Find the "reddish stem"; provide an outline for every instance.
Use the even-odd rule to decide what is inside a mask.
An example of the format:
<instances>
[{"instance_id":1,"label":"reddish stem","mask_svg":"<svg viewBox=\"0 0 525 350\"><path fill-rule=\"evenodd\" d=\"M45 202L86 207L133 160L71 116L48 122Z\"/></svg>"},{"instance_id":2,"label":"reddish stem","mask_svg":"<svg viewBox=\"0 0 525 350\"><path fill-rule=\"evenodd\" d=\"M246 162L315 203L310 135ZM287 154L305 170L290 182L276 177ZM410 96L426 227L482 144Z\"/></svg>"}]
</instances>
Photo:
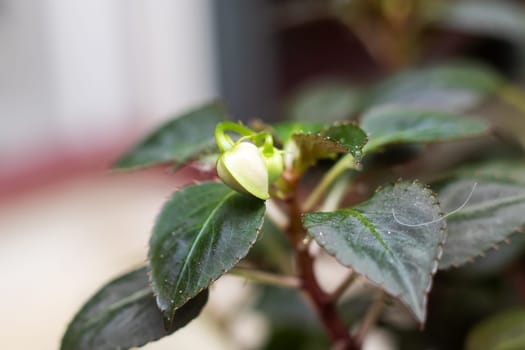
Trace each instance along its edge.
<instances>
[{"instance_id":1,"label":"reddish stem","mask_svg":"<svg viewBox=\"0 0 525 350\"><path fill-rule=\"evenodd\" d=\"M317 281L314 270L314 260L309 254L307 249L303 249L302 245L302 241L305 236L305 230L302 223L300 205L299 207L295 193L297 181L290 181L291 195L288 201L289 207L290 223L287 231L291 242L295 250L298 273L301 283L301 289L308 298L329 335L336 350L357 350L360 348L356 341L350 334L346 326L338 314L335 302L328 293L322 290Z\"/></svg>"}]
</instances>

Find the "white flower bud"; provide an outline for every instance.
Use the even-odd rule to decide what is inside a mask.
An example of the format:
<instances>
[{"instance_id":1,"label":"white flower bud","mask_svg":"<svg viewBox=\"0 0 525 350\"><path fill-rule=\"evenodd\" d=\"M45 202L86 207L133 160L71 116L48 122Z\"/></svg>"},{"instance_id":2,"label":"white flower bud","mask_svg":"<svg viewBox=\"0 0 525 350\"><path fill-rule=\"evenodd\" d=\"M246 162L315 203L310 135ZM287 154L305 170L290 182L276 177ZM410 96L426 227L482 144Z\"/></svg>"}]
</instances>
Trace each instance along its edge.
<instances>
[{"instance_id":1,"label":"white flower bud","mask_svg":"<svg viewBox=\"0 0 525 350\"><path fill-rule=\"evenodd\" d=\"M260 150L254 144L247 142L240 142L222 154L217 163L217 171L219 176L226 185L239 192L250 194L260 199L265 200L269 198L269 189L268 172L265 161Z\"/></svg>"}]
</instances>

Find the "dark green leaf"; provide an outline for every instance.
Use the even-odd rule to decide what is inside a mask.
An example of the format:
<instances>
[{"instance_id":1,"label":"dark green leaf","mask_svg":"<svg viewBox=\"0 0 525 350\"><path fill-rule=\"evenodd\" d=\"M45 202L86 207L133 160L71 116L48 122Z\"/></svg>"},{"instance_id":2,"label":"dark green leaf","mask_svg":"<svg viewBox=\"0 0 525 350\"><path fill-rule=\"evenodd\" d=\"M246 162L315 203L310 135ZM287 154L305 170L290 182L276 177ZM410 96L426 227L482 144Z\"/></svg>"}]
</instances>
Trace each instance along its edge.
<instances>
[{"instance_id":1,"label":"dark green leaf","mask_svg":"<svg viewBox=\"0 0 525 350\"><path fill-rule=\"evenodd\" d=\"M272 286L261 286L258 295L258 299L255 305L257 311L263 313L273 326L280 326L293 325L303 329L312 330L320 328L321 325L314 311L307 303L298 290L283 288Z\"/></svg>"},{"instance_id":2,"label":"dark green leaf","mask_svg":"<svg viewBox=\"0 0 525 350\"><path fill-rule=\"evenodd\" d=\"M299 91L289 105L287 115L289 119L304 121L321 121L328 122L344 120L353 116L360 109L362 100L362 94L359 89L343 82L333 81L326 81L316 83L308 86Z\"/></svg>"},{"instance_id":3,"label":"dark green leaf","mask_svg":"<svg viewBox=\"0 0 525 350\"><path fill-rule=\"evenodd\" d=\"M447 219L449 233L440 265L442 269L454 266L458 266L470 261L493 247L498 243L507 239L513 233L520 230L525 224L525 189L523 185L510 183L506 181L478 178L474 179L466 177L452 182L443 188L440 192L440 200L445 211L453 213ZM459 208L463 209L454 211Z\"/></svg>"},{"instance_id":4,"label":"dark green leaf","mask_svg":"<svg viewBox=\"0 0 525 350\"><path fill-rule=\"evenodd\" d=\"M501 244L498 249L487 251L485 256L481 259L476 260L475 264L466 264L460 267L462 268L454 271L459 275L471 279L479 279L500 276L502 271L508 268L524 255L525 251L525 235L513 235L509 237L508 244Z\"/></svg>"},{"instance_id":5,"label":"dark green leaf","mask_svg":"<svg viewBox=\"0 0 525 350\"><path fill-rule=\"evenodd\" d=\"M311 350L330 349L330 341L325 332L320 328L314 329L306 328L293 324L285 324L275 325L271 325L270 333L266 342L261 348L263 350L287 350L292 349Z\"/></svg>"},{"instance_id":6,"label":"dark green leaf","mask_svg":"<svg viewBox=\"0 0 525 350\"><path fill-rule=\"evenodd\" d=\"M81 309L70 324L62 340L61 350L104 350L127 349L141 346L149 342L154 341L172 333L185 325L198 316L207 301L208 293L206 289L175 312L172 324L164 325L162 313L157 307L148 279L145 268L141 268L120 277L107 284L94 295Z\"/></svg>"},{"instance_id":7,"label":"dark green leaf","mask_svg":"<svg viewBox=\"0 0 525 350\"><path fill-rule=\"evenodd\" d=\"M226 119L228 115L221 103L213 102L202 107L188 112L176 118L161 126L136 145L115 163L114 168L125 170L144 167L171 162L178 166L199 155L215 147L214 133L216 124Z\"/></svg>"},{"instance_id":8,"label":"dark green leaf","mask_svg":"<svg viewBox=\"0 0 525 350\"><path fill-rule=\"evenodd\" d=\"M365 318L367 313L377 299L377 291L374 291L369 288L364 288L359 291L353 291L348 297L340 299L338 307L343 321L350 327L361 322Z\"/></svg>"},{"instance_id":9,"label":"dark green leaf","mask_svg":"<svg viewBox=\"0 0 525 350\"><path fill-rule=\"evenodd\" d=\"M367 105L371 107L380 105L393 104L407 107L456 112L463 111L473 107L479 103L481 99L497 90L504 82L501 76L485 66L469 62L457 62L458 63L409 70L400 73L374 87Z\"/></svg>"},{"instance_id":10,"label":"dark green leaf","mask_svg":"<svg viewBox=\"0 0 525 350\"><path fill-rule=\"evenodd\" d=\"M328 340L324 332L317 316L298 290L274 287L275 286L262 286L258 294L258 298L255 305L257 312L261 313L268 319L268 323L270 327L267 342L262 348L270 350L307 349L325 349L329 348Z\"/></svg>"},{"instance_id":11,"label":"dark green leaf","mask_svg":"<svg viewBox=\"0 0 525 350\"><path fill-rule=\"evenodd\" d=\"M483 180L495 181L504 183L520 185L525 185L525 163L523 158L510 158L506 159L492 159L488 161L479 162L474 164L469 164L457 169L449 176L454 179L466 179L464 178Z\"/></svg>"},{"instance_id":12,"label":"dark green leaf","mask_svg":"<svg viewBox=\"0 0 525 350\"><path fill-rule=\"evenodd\" d=\"M157 297L157 303L170 319L174 311L234 266L246 255L257 238L259 229L262 225L265 208L265 202L254 197L237 193L221 183L208 182L187 187L173 194L163 208L155 224L150 242L149 253L152 285Z\"/></svg>"},{"instance_id":13,"label":"dark green leaf","mask_svg":"<svg viewBox=\"0 0 525 350\"><path fill-rule=\"evenodd\" d=\"M270 271L274 271L287 274L293 274L292 260L290 258L292 253L290 245L284 233L270 220L264 220L262 228L260 231L259 238L257 242L244 259L249 263L262 270Z\"/></svg>"},{"instance_id":14,"label":"dark green leaf","mask_svg":"<svg viewBox=\"0 0 525 350\"><path fill-rule=\"evenodd\" d=\"M466 346L466 350L520 350L525 349L525 308L507 311L496 315L482 322L471 331L468 336Z\"/></svg>"},{"instance_id":15,"label":"dark green leaf","mask_svg":"<svg viewBox=\"0 0 525 350\"><path fill-rule=\"evenodd\" d=\"M356 159L360 158L362 154L362 150L368 139L366 134L361 128L356 125L349 123L340 123L323 130L321 133L322 136L343 146L347 148L347 152L351 153Z\"/></svg>"},{"instance_id":16,"label":"dark green leaf","mask_svg":"<svg viewBox=\"0 0 525 350\"><path fill-rule=\"evenodd\" d=\"M437 271L438 261L442 252L442 245L445 238L445 221L441 220L439 204L431 191L416 183L400 183L385 188L376 193L371 199L352 208L329 212L308 213L304 217L304 224L309 234L323 247L344 265L365 276L372 282L379 285L388 293L399 298L413 313L420 322L424 322L426 315L427 294L431 287L433 274Z\"/></svg>"},{"instance_id":17,"label":"dark green leaf","mask_svg":"<svg viewBox=\"0 0 525 350\"><path fill-rule=\"evenodd\" d=\"M441 112L409 109L401 107L390 106L371 110L365 114L360 125L368 133L369 141L364 147L363 151L367 153L375 151L384 146L389 144L410 143L424 143L437 142L478 136L488 132L488 126L484 121Z\"/></svg>"}]
</instances>

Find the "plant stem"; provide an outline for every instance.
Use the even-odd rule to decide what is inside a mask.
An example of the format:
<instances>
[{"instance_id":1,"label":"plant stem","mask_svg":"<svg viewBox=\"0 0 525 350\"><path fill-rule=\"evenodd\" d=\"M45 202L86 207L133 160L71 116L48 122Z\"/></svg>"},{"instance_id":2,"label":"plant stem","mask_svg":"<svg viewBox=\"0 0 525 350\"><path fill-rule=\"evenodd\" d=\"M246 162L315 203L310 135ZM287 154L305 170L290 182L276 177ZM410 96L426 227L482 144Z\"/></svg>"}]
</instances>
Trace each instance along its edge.
<instances>
[{"instance_id":1,"label":"plant stem","mask_svg":"<svg viewBox=\"0 0 525 350\"><path fill-rule=\"evenodd\" d=\"M356 335L357 340L361 344L372 326L373 326L379 317L384 306L384 292L380 291L378 296L371 306L366 315Z\"/></svg>"},{"instance_id":2,"label":"plant stem","mask_svg":"<svg viewBox=\"0 0 525 350\"><path fill-rule=\"evenodd\" d=\"M297 185L297 178L290 183L291 192L288 200L289 210L290 224L287 231L289 238L295 251L295 258L302 290L311 303L321 321L328 333L334 346L342 350L356 350L360 348L355 340L350 334L346 326L342 321L338 314L336 305L328 294L322 290L317 281L314 270L314 261L307 249L301 249L302 243L305 232L301 219L301 210L295 192Z\"/></svg>"},{"instance_id":3,"label":"plant stem","mask_svg":"<svg viewBox=\"0 0 525 350\"><path fill-rule=\"evenodd\" d=\"M299 278L292 276L286 276L278 275L266 272L244 267L236 266L229 272L233 275L245 278L252 281L281 287L292 288L296 289L300 287L301 284Z\"/></svg>"},{"instance_id":4,"label":"plant stem","mask_svg":"<svg viewBox=\"0 0 525 350\"><path fill-rule=\"evenodd\" d=\"M340 206L341 203L345 196L345 191L349 183L351 176L349 172L345 173L336 180L327 194L325 199L323 203L320 208L320 211L325 211L325 212L337 210Z\"/></svg>"},{"instance_id":5,"label":"plant stem","mask_svg":"<svg viewBox=\"0 0 525 350\"><path fill-rule=\"evenodd\" d=\"M358 276L354 272L350 272L340 285L333 291L330 297L333 302L337 302L339 299L349 287L356 279Z\"/></svg>"},{"instance_id":6,"label":"plant stem","mask_svg":"<svg viewBox=\"0 0 525 350\"><path fill-rule=\"evenodd\" d=\"M320 200L324 196L325 192L329 189L335 180L342 174L347 170L355 167L355 159L351 154L347 154L337 161L334 165L323 177L319 184L310 195L306 200L303 206L303 211L308 211L312 209Z\"/></svg>"}]
</instances>

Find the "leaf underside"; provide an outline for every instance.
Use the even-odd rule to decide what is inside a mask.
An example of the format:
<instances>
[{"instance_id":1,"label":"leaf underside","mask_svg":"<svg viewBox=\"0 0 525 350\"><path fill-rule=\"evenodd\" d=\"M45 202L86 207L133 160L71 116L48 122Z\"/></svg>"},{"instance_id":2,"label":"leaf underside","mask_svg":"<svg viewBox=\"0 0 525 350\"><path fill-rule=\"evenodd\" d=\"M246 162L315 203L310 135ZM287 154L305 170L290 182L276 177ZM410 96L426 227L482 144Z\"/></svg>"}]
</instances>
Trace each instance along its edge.
<instances>
[{"instance_id":1,"label":"leaf underside","mask_svg":"<svg viewBox=\"0 0 525 350\"><path fill-rule=\"evenodd\" d=\"M358 162L362 155L362 150L367 141L367 135L360 127L352 123L339 122L314 133L296 132L291 135L299 156L296 158L294 166L298 169L303 170L314 165L320 160L334 158L339 154L346 153L351 153ZM292 127L295 123L289 123ZM314 124L311 123L312 129ZM287 129L290 131L294 129Z\"/></svg>"},{"instance_id":2,"label":"leaf underside","mask_svg":"<svg viewBox=\"0 0 525 350\"><path fill-rule=\"evenodd\" d=\"M157 296L157 303L168 319L172 317L174 311L234 266L246 255L257 238L259 229L262 225L265 208L264 202L254 197L237 193L221 183L206 182L200 184L189 186L173 194L164 206L156 221L150 241L149 254L152 286Z\"/></svg>"},{"instance_id":3,"label":"leaf underside","mask_svg":"<svg viewBox=\"0 0 525 350\"><path fill-rule=\"evenodd\" d=\"M328 139L320 134L300 134L294 134L293 139L299 151L300 156L297 160L295 166L299 169L305 169L316 164L318 160L333 158L338 154L348 152L348 148L334 141Z\"/></svg>"},{"instance_id":4,"label":"leaf underside","mask_svg":"<svg viewBox=\"0 0 525 350\"><path fill-rule=\"evenodd\" d=\"M442 245L445 238L445 221L441 220L440 209L432 192L418 183L399 183L378 191L371 199L352 208L329 212L317 212L304 215L304 224L308 233L323 247L344 265L350 267L355 271L381 287L388 293L400 299L413 313L422 324L426 317L427 295L431 287L433 274L437 271L438 261L442 252Z\"/></svg>"},{"instance_id":5,"label":"leaf underside","mask_svg":"<svg viewBox=\"0 0 525 350\"><path fill-rule=\"evenodd\" d=\"M423 143L438 142L473 137L482 135L488 133L488 125L484 122L480 120L442 112L431 111L392 106L387 107L376 108L366 112L361 122L361 126L368 135L369 141L364 147L363 152L369 153L377 150L389 144L414 143Z\"/></svg>"},{"instance_id":6,"label":"leaf underside","mask_svg":"<svg viewBox=\"0 0 525 350\"><path fill-rule=\"evenodd\" d=\"M81 309L70 324L62 340L61 350L102 350L127 349L141 346L149 342L157 340L181 328L198 316L207 302L208 294L207 290L203 291L194 298L190 300L175 313L172 323L166 329L161 311L157 307L153 293L149 285L146 268L141 268L124 275L112 281L100 289Z\"/></svg>"},{"instance_id":7,"label":"leaf underside","mask_svg":"<svg viewBox=\"0 0 525 350\"><path fill-rule=\"evenodd\" d=\"M113 164L115 169L128 170L156 165L166 163L173 163L176 167L206 152L215 148L214 132L217 123L227 119L227 114L222 104L218 102L212 102L194 110L188 112L172 120L161 126L147 136Z\"/></svg>"}]
</instances>

